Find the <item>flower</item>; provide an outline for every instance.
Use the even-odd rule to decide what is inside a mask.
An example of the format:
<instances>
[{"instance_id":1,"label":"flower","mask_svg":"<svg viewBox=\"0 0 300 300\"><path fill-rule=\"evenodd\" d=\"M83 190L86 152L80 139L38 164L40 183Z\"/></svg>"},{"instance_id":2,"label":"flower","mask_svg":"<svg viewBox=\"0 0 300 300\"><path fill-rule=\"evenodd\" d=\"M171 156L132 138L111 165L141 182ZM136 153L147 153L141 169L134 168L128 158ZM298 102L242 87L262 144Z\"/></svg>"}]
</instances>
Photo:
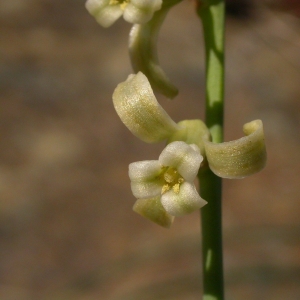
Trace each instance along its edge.
<instances>
[{"instance_id":1,"label":"flower","mask_svg":"<svg viewBox=\"0 0 300 300\"><path fill-rule=\"evenodd\" d=\"M152 160L136 162L129 165L129 175L131 182L131 187L133 194L138 200L151 201L157 202L158 198L164 210L163 213L166 213L170 216L179 216L188 214L204 206L207 202L201 198L197 191L193 182L198 172L201 163L203 159L197 146L193 144L189 145L181 141L176 141L167 145L160 155L158 160Z\"/></svg>"},{"instance_id":2,"label":"flower","mask_svg":"<svg viewBox=\"0 0 300 300\"><path fill-rule=\"evenodd\" d=\"M129 75L126 81L119 84L116 88L113 94L113 103L117 113L122 121L133 134L145 142L152 143L159 142L167 139L180 128L170 117L157 101L147 78L143 73L139 72L136 75L134 74Z\"/></svg>"},{"instance_id":3,"label":"flower","mask_svg":"<svg viewBox=\"0 0 300 300\"><path fill-rule=\"evenodd\" d=\"M104 27L108 27L112 25L117 19L123 15L124 18L127 22L135 24L142 24L148 22L153 16L154 12L160 9L162 4L162 0L87 0L85 5L90 14L94 16L97 22Z\"/></svg>"}]
</instances>

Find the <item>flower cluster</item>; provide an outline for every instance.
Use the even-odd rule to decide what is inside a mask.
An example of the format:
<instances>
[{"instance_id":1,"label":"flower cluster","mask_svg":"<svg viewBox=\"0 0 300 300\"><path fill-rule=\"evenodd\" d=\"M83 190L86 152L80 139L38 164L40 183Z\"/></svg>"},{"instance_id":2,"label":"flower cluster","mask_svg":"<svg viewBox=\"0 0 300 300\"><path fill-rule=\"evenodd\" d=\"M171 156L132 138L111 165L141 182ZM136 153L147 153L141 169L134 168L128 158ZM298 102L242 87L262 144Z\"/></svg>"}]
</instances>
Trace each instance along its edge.
<instances>
[{"instance_id":1,"label":"flower cluster","mask_svg":"<svg viewBox=\"0 0 300 300\"><path fill-rule=\"evenodd\" d=\"M217 144L211 141L209 130L201 120L184 120L176 124L156 100L152 87L169 98L174 98L178 93L177 89L169 80L159 65L156 50L156 43L159 29L169 9L181 0L126 0L86 0L87 9L103 27L110 27L122 14L126 21L134 24L130 33L129 44L129 49L132 65L137 74L132 74L123 82L118 85L113 94L113 103L117 113L122 121L133 134L144 142L153 143L167 140L167 145L157 160L149 160L131 163L129 167L129 174L132 192L137 199L133 207L135 212L164 227L170 227L175 217L185 215L201 208L208 203L199 194L194 184L195 179L202 164L208 167L217 175L224 178L242 178L259 171L264 167L266 160L266 153L262 121L256 120L245 124L243 129L246 136L234 141Z\"/></svg>"},{"instance_id":2,"label":"flower cluster","mask_svg":"<svg viewBox=\"0 0 300 300\"><path fill-rule=\"evenodd\" d=\"M168 144L162 152L158 160L136 162L129 165L129 176L131 180L131 189L137 200L134 206L134 211L164 227L170 227L175 216L181 216L192 212L204 206L207 202L201 198L196 189L193 182L197 175L202 162L204 158L212 171L219 176L225 178L241 178L252 174L262 169L266 161L266 154L262 122L258 119L244 125L244 132L246 136L234 141L217 144L211 142L209 131L201 120L185 120L176 124L161 106L156 99L146 76L140 72L128 76L127 80L117 86L113 94L113 101L115 109L122 121L135 136L148 143L153 143L167 140Z\"/></svg>"}]
</instances>

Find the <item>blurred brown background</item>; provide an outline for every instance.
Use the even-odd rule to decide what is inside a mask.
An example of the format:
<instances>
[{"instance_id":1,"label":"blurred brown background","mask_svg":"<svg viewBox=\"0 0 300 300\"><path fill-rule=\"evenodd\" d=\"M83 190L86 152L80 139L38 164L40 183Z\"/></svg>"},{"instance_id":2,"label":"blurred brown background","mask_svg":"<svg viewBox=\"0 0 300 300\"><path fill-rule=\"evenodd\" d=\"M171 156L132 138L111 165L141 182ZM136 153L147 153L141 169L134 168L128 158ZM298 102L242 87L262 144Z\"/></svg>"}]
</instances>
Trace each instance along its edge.
<instances>
[{"instance_id":1,"label":"blurred brown background","mask_svg":"<svg viewBox=\"0 0 300 300\"><path fill-rule=\"evenodd\" d=\"M147 145L132 136L118 118L112 105L111 96L114 88L132 72L127 52L127 38L130 26L121 19L109 29L102 29L84 8L84 0L1 0L0 5L0 235L0 300L84 300L101 299L110 300L201 299L200 230L198 213L177 219L170 230L161 228L131 212L135 200L130 191L127 169L130 162L157 158L164 145ZM224 180L224 244L226 291L227 300L249 299L300 300L300 224L299 152L300 64L300 36L299 3L291 0L253 3L249 1L229 1L227 25L226 72L226 140L242 137L242 124L255 119L263 119L268 151L268 163L265 171L243 180ZM180 90L179 96L172 102L156 96L175 121L204 117L204 64L202 32L191 1L184 1L171 11L160 34L159 49L160 60L167 73Z\"/></svg>"}]
</instances>

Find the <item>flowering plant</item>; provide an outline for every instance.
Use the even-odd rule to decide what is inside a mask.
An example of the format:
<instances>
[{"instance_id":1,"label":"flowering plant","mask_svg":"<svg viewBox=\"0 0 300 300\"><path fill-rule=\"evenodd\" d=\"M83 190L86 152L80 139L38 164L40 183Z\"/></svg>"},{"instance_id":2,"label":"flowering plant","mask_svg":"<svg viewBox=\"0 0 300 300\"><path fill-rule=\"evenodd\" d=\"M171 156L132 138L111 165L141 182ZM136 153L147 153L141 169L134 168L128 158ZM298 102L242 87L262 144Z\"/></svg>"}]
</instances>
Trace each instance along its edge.
<instances>
[{"instance_id":1,"label":"flowering plant","mask_svg":"<svg viewBox=\"0 0 300 300\"><path fill-rule=\"evenodd\" d=\"M134 211L146 218L164 227L170 228L175 216L185 215L201 208L202 224L203 279L204 299L223 300L222 235L221 212L221 201L222 189L221 178L242 178L253 174L263 169L266 163L266 151L262 120L256 120L246 123L243 129L246 136L230 142L223 142L224 78L224 34L225 0L196 0L196 10L203 24L206 59L206 120L183 120L177 123L172 119L158 102L152 88L171 99L177 95L178 90L170 81L159 64L157 54L157 37L162 24L170 8L181 0L87 0L86 7L102 26L109 27L123 14L124 19L133 24L129 38L129 48L131 63L136 74L129 75L127 79L116 87L112 97L115 109L121 120L132 133L144 142L151 143L166 141L167 144L157 160L149 160L136 162L129 164L129 173L132 193L137 199L133 207ZM200 183L200 195L193 183L198 176Z\"/></svg>"}]
</instances>

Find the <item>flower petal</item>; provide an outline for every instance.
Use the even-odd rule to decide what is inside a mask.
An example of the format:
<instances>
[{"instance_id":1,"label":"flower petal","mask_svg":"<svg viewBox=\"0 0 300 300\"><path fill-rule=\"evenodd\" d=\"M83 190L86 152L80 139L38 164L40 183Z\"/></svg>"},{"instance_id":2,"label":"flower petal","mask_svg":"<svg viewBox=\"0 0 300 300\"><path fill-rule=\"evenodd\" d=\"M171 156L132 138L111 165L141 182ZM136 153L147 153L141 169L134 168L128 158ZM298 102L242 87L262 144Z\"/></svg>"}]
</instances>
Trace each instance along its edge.
<instances>
[{"instance_id":1,"label":"flower petal","mask_svg":"<svg viewBox=\"0 0 300 300\"><path fill-rule=\"evenodd\" d=\"M111 0L87 0L85 4L85 6L89 13L94 16L96 15L98 11L99 11L106 6L108 6L110 1Z\"/></svg>"},{"instance_id":2,"label":"flower petal","mask_svg":"<svg viewBox=\"0 0 300 300\"><path fill-rule=\"evenodd\" d=\"M160 175L162 171L162 167L158 160L148 160L146 161L142 161L131 163L129 166L129 176L131 180L138 181L151 180L156 177Z\"/></svg>"},{"instance_id":3,"label":"flower petal","mask_svg":"<svg viewBox=\"0 0 300 300\"><path fill-rule=\"evenodd\" d=\"M172 225L174 218L174 217L168 214L165 210L160 201L160 196L157 197L148 199L138 199L135 203L133 207L133 209L135 212L157 224L166 228L168 228Z\"/></svg>"},{"instance_id":4,"label":"flower petal","mask_svg":"<svg viewBox=\"0 0 300 300\"><path fill-rule=\"evenodd\" d=\"M102 0L104 1L89 1L86 3L86 7L90 13L94 16L96 20L100 25L104 27L108 27L112 25L123 13L123 11L120 6L121 5L109 5L109 1L108 1ZM96 8L97 3L100 6Z\"/></svg>"},{"instance_id":5,"label":"flower petal","mask_svg":"<svg viewBox=\"0 0 300 300\"><path fill-rule=\"evenodd\" d=\"M122 121L135 136L146 142L151 143L158 142L166 139L175 131L180 128L169 116L156 100L148 80L146 76L140 72L136 75L129 75L126 81L118 85L113 94L113 100L114 106L118 114Z\"/></svg>"},{"instance_id":6,"label":"flower petal","mask_svg":"<svg viewBox=\"0 0 300 300\"><path fill-rule=\"evenodd\" d=\"M129 166L129 175L131 182L131 187L133 195L137 198L148 198L157 196L161 194L162 187L164 183L162 175L162 167L158 161L141 161L139 162L131 163Z\"/></svg>"},{"instance_id":7,"label":"flower petal","mask_svg":"<svg viewBox=\"0 0 300 300\"><path fill-rule=\"evenodd\" d=\"M165 149L164 149L159 157L159 162L164 166L169 166L177 169L181 176L187 181L192 182L195 178L198 172L201 163L203 159L202 155L200 153L199 148L195 145L192 147L184 142L180 141L176 141L167 145ZM198 148L198 151L194 150Z\"/></svg>"},{"instance_id":8,"label":"flower petal","mask_svg":"<svg viewBox=\"0 0 300 300\"><path fill-rule=\"evenodd\" d=\"M188 182L181 183L180 189L178 194L171 190L162 195L161 202L166 211L171 215L175 216L179 216L183 215L188 214L204 206L207 202L201 198L196 189L194 185Z\"/></svg>"},{"instance_id":9,"label":"flower petal","mask_svg":"<svg viewBox=\"0 0 300 300\"><path fill-rule=\"evenodd\" d=\"M152 17L155 11L159 10L160 9L162 4L162 0L131 0L126 7L124 13L124 19L128 22L135 24L140 24L148 22Z\"/></svg>"},{"instance_id":10,"label":"flower petal","mask_svg":"<svg viewBox=\"0 0 300 300\"><path fill-rule=\"evenodd\" d=\"M242 178L255 173L263 169L266 163L267 157L263 129L263 125L261 120L255 120L244 125L243 130L246 136L236 140L217 144L207 141L205 143L206 156L211 170L217 175L224 178Z\"/></svg>"}]
</instances>

